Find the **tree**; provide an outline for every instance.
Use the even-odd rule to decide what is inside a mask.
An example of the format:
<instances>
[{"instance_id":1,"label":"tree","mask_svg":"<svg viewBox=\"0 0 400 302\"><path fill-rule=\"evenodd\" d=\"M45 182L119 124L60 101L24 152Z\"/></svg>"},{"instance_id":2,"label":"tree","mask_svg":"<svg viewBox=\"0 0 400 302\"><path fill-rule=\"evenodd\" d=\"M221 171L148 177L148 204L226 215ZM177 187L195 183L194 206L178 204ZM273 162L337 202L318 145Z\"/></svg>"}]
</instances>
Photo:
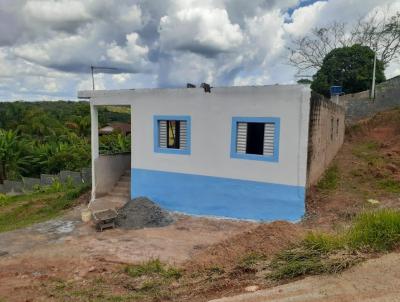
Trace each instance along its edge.
<instances>
[{"instance_id":1,"label":"tree","mask_svg":"<svg viewBox=\"0 0 400 302\"><path fill-rule=\"evenodd\" d=\"M20 138L15 131L10 130L6 131L0 128L0 183L2 183L7 179L11 179L20 176L24 169L27 164L27 159L22 155L23 151L23 144L20 140Z\"/></svg>"},{"instance_id":2,"label":"tree","mask_svg":"<svg viewBox=\"0 0 400 302\"><path fill-rule=\"evenodd\" d=\"M348 93L353 93L363 91L369 89L371 85L372 79L374 52L368 47L357 44L350 47L341 47L333 50L324 58L321 69L313 76L313 80L311 87L313 90L326 96L329 96L330 92L330 87L333 85L338 85L343 87L343 92ZM384 65L382 61L377 60L376 69L376 82L378 83L385 80L384 71Z\"/></svg>"},{"instance_id":3,"label":"tree","mask_svg":"<svg viewBox=\"0 0 400 302\"><path fill-rule=\"evenodd\" d=\"M347 47L357 44L367 46L377 53L379 59L386 65L400 56L400 11L391 17L387 11L380 10L368 18L360 19L350 30L348 24L335 22L327 26L313 28L310 33L303 37L292 40L292 46L289 48L290 52L289 63L294 66L300 71L311 70L315 70L321 68L324 59L329 52L336 48Z\"/></svg>"},{"instance_id":4,"label":"tree","mask_svg":"<svg viewBox=\"0 0 400 302\"><path fill-rule=\"evenodd\" d=\"M299 84L310 84L313 82L309 79L303 78L301 79L300 79L296 82Z\"/></svg>"}]
</instances>

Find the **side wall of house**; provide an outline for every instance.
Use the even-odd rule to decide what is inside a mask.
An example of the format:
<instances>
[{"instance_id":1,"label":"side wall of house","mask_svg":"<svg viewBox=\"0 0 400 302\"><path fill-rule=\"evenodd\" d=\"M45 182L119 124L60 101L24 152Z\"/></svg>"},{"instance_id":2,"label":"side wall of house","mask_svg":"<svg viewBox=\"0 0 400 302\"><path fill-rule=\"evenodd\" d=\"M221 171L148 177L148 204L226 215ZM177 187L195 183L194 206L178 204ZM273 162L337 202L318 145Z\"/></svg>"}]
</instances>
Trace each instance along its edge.
<instances>
[{"instance_id":1,"label":"side wall of house","mask_svg":"<svg viewBox=\"0 0 400 302\"><path fill-rule=\"evenodd\" d=\"M344 140L345 126L345 112L344 108L317 94L313 93L311 99L309 133L308 160L307 186L310 186L317 183L324 172L332 161L342 145Z\"/></svg>"},{"instance_id":2,"label":"side wall of house","mask_svg":"<svg viewBox=\"0 0 400 302\"><path fill-rule=\"evenodd\" d=\"M132 168L131 197L147 196L167 209L191 214L220 216L261 220L273 220L277 219L298 220L304 213L306 178L309 107L310 92L308 88L299 85L279 86L213 88L209 94L200 89L169 89L141 90L124 92L99 94L97 104L130 103L132 107ZM232 121L234 117L278 118L280 122L278 160L274 162L231 157L232 129ZM178 154L156 153L154 146L155 116L181 116L190 117L191 148L189 154Z\"/></svg>"}]
</instances>

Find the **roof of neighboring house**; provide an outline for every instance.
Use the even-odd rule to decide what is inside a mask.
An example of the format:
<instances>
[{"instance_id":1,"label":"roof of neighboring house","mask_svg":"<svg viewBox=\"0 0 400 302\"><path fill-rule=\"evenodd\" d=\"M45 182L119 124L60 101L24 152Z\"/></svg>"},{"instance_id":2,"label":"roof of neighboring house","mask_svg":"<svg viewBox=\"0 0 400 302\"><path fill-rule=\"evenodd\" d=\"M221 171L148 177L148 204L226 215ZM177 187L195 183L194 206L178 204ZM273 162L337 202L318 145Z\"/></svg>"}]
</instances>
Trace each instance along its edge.
<instances>
[{"instance_id":1,"label":"roof of neighboring house","mask_svg":"<svg viewBox=\"0 0 400 302\"><path fill-rule=\"evenodd\" d=\"M116 123L111 123L104 127L99 129L99 133L102 134L109 134L113 132L118 131L126 135L127 134L131 133L131 125L128 123L122 123L114 122Z\"/></svg>"}]
</instances>

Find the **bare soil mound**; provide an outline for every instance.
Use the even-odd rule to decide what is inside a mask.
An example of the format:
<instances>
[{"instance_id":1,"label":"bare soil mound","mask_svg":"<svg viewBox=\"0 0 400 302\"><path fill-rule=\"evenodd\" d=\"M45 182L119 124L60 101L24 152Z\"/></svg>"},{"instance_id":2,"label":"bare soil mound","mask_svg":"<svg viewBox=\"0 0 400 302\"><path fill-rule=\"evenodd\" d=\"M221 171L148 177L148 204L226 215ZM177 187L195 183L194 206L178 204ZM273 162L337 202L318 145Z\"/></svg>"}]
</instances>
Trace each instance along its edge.
<instances>
[{"instance_id":1,"label":"bare soil mound","mask_svg":"<svg viewBox=\"0 0 400 302\"><path fill-rule=\"evenodd\" d=\"M174 221L171 215L166 211L161 208L156 204L147 198L139 197L128 202L120 209L116 221L116 223L119 227L127 229L138 229L148 227L162 227L166 226L170 224Z\"/></svg>"},{"instance_id":2,"label":"bare soil mound","mask_svg":"<svg viewBox=\"0 0 400 302\"><path fill-rule=\"evenodd\" d=\"M295 224L284 221L275 221L275 222L263 224L255 228L236 235L221 242L210 246L194 255L193 260L186 262L185 267L189 270L194 270L216 266L220 267L231 268L237 264L238 260L252 253L257 253L266 256L272 255L281 250L299 241L304 233L304 229Z\"/></svg>"}]
</instances>

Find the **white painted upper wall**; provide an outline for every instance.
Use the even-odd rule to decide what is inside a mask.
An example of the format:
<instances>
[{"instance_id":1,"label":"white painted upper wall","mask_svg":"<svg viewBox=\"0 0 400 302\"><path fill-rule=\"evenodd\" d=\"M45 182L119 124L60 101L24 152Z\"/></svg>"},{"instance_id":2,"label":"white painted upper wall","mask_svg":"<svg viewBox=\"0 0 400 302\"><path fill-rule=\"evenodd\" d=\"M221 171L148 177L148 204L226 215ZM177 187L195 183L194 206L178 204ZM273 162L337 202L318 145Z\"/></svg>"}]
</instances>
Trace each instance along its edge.
<instances>
[{"instance_id":1,"label":"white painted upper wall","mask_svg":"<svg viewBox=\"0 0 400 302\"><path fill-rule=\"evenodd\" d=\"M108 91L87 91L79 92L78 97L91 97L92 105L132 105L132 168L136 168L229 178L301 186L305 186L306 180L308 129L310 97L310 91L307 86L297 85L276 85L272 86L242 87L213 88L210 93L205 93L201 88L191 89L152 89ZM232 117L280 117L280 125L279 162L272 162L234 158L230 158ZM153 120L154 115L191 115L191 155L154 153Z\"/></svg>"}]
</instances>

